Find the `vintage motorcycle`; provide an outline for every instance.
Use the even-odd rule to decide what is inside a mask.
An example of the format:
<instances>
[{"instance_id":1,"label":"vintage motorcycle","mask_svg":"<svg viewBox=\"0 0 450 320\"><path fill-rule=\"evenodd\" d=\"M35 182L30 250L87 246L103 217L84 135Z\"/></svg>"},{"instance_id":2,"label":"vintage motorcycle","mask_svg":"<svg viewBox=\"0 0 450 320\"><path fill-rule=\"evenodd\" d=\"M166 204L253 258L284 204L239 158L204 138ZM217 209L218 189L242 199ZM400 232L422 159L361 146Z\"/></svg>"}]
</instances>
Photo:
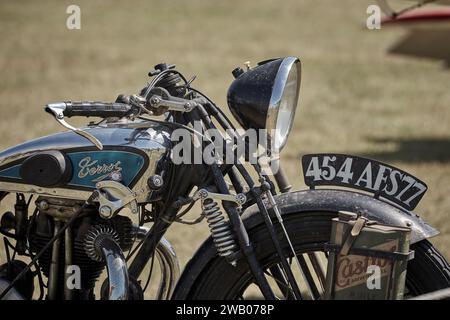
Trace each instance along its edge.
<instances>
[{"instance_id":1,"label":"vintage motorcycle","mask_svg":"<svg viewBox=\"0 0 450 320\"><path fill-rule=\"evenodd\" d=\"M302 158L305 181L311 189L292 192L288 179L281 166L272 172L258 160L249 164L251 144L235 130L233 123L219 107L191 84L174 66L160 63L149 74L151 80L138 94L118 97L114 103L92 102L65 102L48 104L45 108L67 131L36 139L0 152L0 198L15 197L15 207L1 216L0 231L4 238L5 261L0 268L0 299L88 300L96 298L118 300L149 298L146 290L153 285L156 299L241 299L262 297L266 299L319 299L323 297L327 254L326 245L330 238L331 220L341 211L353 212L384 224L409 227L415 257L407 266L406 295L414 296L450 286L450 265L427 239L439 233L412 211L426 190L425 184L407 173L385 164L353 156L325 154L307 155ZM301 63L295 56L262 61L255 67L237 68L232 72L235 78L228 91L227 101L235 120L245 129L263 130L267 134L256 143L263 145L270 163L279 163L277 152L285 145L293 124L300 89ZM163 235L173 223L194 224L206 220L211 234L185 267L181 276L175 252ZM173 139L175 130L183 130L190 135L182 142L193 150L208 151L214 161L207 162L176 162L174 149L182 143ZM226 162L218 144L225 146L244 144L244 156ZM65 121L67 117L101 117L83 128L75 128ZM186 220L185 216L198 201L203 211L195 220ZM205 132L213 128L225 134L213 138ZM106 267L107 277L103 282L98 279ZM183 160L192 156L183 152Z\"/></svg>"}]
</instances>

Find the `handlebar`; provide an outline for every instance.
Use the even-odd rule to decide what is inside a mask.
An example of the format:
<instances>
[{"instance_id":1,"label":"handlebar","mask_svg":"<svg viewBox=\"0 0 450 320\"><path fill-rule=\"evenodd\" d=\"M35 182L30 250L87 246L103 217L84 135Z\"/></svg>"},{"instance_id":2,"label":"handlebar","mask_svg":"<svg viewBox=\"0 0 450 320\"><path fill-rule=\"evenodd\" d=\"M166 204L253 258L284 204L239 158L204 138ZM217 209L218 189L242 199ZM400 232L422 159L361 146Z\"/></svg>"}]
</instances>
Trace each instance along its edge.
<instances>
[{"instance_id":1,"label":"handlebar","mask_svg":"<svg viewBox=\"0 0 450 320\"><path fill-rule=\"evenodd\" d=\"M54 115L59 116L55 114L55 106L61 112L63 116L68 118L76 116L109 118L107 117L123 117L128 115L132 112L132 108L129 104L113 102L113 103L91 101L71 102L69 101L56 104L50 104L46 106L45 111Z\"/></svg>"},{"instance_id":2,"label":"handlebar","mask_svg":"<svg viewBox=\"0 0 450 320\"><path fill-rule=\"evenodd\" d=\"M85 130L79 129L72 126L65 121L65 117L69 118L75 116L108 118L115 117L120 118L130 116L134 117L139 115L143 111L151 115L159 115L167 111L190 112L197 106L205 103L205 99L199 98L190 100L173 97L162 88L157 92L162 94L161 96L157 94L152 95L148 101L139 96L128 96L120 95L115 102L109 103L103 102L89 101L73 102L69 101L47 104L45 108L46 112L54 116L57 121L64 127L88 139L101 150L103 147L100 141Z\"/></svg>"}]
</instances>

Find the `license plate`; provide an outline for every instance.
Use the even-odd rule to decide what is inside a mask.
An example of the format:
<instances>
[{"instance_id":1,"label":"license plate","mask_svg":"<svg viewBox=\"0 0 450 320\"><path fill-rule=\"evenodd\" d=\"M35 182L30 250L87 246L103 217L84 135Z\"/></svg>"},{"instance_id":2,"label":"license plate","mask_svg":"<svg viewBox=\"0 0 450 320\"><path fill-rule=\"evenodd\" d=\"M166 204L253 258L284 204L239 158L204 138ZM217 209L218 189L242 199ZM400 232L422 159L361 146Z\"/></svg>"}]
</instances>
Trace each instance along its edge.
<instances>
[{"instance_id":1,"label":"license plate","mask_svg":"<svg viewBox=\"0 0 450 320\"><path fill-rule=\"evenodd\" d=\"M426 184L417 178L402 170L375 160L355 156L339 154L309 154L302 157L303 174L306 185L312 188L316 186L338 186L363 190L372 193L377 197L382 197L397 204L402 207L408 210L413 210L418 204L427 190Z\"/></svg>"}]
</instances>

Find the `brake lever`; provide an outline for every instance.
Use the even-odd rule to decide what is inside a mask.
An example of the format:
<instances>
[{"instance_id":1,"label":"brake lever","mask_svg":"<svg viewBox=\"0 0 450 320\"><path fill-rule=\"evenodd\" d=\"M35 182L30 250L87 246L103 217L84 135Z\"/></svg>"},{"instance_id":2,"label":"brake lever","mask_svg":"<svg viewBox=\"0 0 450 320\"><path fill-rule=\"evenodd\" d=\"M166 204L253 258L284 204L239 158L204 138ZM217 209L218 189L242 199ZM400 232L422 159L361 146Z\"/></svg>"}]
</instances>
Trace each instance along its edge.
<instances>
[{"instance_id":1,"label":"brake lever","mask_svg":"<svg viewBox=\"0 0 450 320\"><path fill-rule=\"evenodd\" d=\"M95 145L99 150L103 150L103 146L101 142L95 137L87 132L80 129L72 126L65 121L64 111L66 108L66 103L53 103L46 105L46 111L52 114L58 123L65 128L72 131L81 136L87 139Z\"/></svg>"}]
</instances>

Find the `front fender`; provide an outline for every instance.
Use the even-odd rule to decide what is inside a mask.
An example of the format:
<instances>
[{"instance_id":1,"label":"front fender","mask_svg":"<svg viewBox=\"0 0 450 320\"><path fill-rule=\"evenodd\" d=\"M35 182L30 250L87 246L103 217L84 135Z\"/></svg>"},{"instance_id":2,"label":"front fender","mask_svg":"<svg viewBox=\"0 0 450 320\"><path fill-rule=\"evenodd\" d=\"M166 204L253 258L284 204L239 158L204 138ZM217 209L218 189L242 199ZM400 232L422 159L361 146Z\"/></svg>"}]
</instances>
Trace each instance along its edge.
<instances>
[{"instance_id":1,"label":"front fender","mask_svg":"<svg viewBox=\"0 0 450 320\"><path fill-rule=\"evenodd\" d=\"M328 212L347 211L359 213L368 218L383 224L394 226L402 226L411 228L411 243L415 243L420 241L437 235L440 232L428 224L415 213L403 210L387 203L364 194L351 191L319 189L317 190L309 190L286 193L276 196L276 201L282 215L286 215L305 212L324 211ZM242 216L245 225L248 230L261 222L259 212L256 204L246 209Z\"/></svg>"},{"instance_id":2,"label":"front fender","mask_svg":"<svg viewBox=\"0 0 450 320\"><path fill-rule=\"evenodd\" d=\"M406 226L411 228L411 243L415 243L425 239L430 238L440 233L428 224L417 215L411 212L405 211L389 204L364 194L350 191L318 189L320 190L309 190L286 193L276 196L275 198L282 216L287 216L291 214L298 214L316 212L334 212L343 211L358 212L369 219L384 224L396 226ZM172 297L174 299L184 299L197 278L208 265L216 257L216 250L211 237L202 244L193 257L187 264L179 281ZM249 230L264 222L256 205L252 205L243 212L242 217L246 229Z\"/></svg>"}]
</instances>

